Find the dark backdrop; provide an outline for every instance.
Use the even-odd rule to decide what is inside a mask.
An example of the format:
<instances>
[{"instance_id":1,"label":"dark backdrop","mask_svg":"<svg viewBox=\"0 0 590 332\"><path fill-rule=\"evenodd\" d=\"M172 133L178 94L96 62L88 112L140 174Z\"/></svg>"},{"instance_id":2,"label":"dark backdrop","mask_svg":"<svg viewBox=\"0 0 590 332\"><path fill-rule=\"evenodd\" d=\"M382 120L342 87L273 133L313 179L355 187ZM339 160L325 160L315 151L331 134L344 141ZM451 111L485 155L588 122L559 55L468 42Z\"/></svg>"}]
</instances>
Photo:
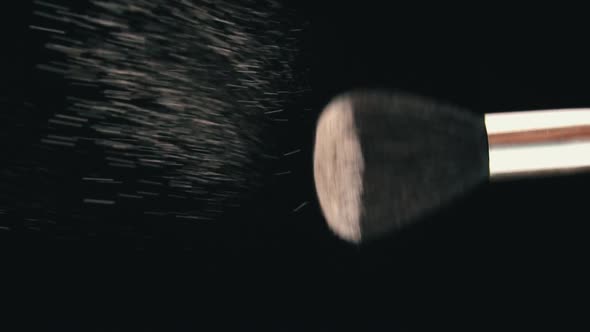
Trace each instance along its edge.
<instances>
[{"instance_id":1,"label":"dark backdrop","mask_svg":"<svg viewBox=\"0 0 590 332\"><path fill-rule=\"evenodd\" d=\"M348 245L331 234L323 220L314 193L312 174L312 142L316 116L334 94L356 87L399 88L451 102L479 113L544 108L589 106L590 54L585 46L583 22L526 12L486 9L466 14L465 9L435 8L427 4L413 6L365 1L339 5L289 3L308 25L303 32L298 70L306 71L311 92L290 109L290 121L274 131L274 142L284 151L300 148L301 152L277 167L293 171L288 177L273 176L276 165L269 165L262 189L244 199L241 207L208 224L150 223L150 236L107 232L91 239L84 236L59 237L52 233L26 229L18 218L1 220L2 256L16 263L6 266L2 274L16 276L2 288L24 284L11 304L21 324L33 321L52 330L122 331L127 330L205 330L258 330L292 331L301 330L415 331L424 330L530 330L548 326L567 331L584 323L588 223L586 194L590 176L580 175L486 184L439 212L400 232L360 247ZM58 101L59 84L39 75L33 68L43 59L43 37L27 29L29 22L19 22L23 38L10 33L4 53L2 139L21 154L44 121L39 114L23 114L22 101L32 97ZM11 119L27 117L29 125L14 131L7 129ZM34 191L35 183L4 183L0 186L28 186ZM107 223L131 223L127 220L103 220ZM293 212L303 201L309 204ZM29 5L24 17L31 18ZM17 204L6 197L5 204Z\"/></svg>"}]
</instances>

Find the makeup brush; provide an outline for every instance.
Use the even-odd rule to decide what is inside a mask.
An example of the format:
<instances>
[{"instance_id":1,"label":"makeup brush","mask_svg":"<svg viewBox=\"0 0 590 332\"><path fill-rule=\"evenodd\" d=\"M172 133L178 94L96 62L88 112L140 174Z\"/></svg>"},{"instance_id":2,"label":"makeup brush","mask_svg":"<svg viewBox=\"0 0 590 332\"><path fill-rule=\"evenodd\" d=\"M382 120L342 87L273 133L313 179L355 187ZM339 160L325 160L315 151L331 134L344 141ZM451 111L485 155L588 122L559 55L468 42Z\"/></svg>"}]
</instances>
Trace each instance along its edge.
<instances>
[{"instance_id":1,"label":"makeup brush","mask_svg":"<svg viewBox=\"0 0 590 332\"><path fill-rule=\"evenodd\" d=\"M590 169L590 109L574 109L495 113L481 115L450 105L407 93L367 90L350 92L336 97L325 107L317 123L314 151L314 179L319 202L326 220L332 231L345 240L355 243L366 241L396 230L447 203L485 181L515 177L543 175L578 171Z\"/></svg>"}]
</instances>

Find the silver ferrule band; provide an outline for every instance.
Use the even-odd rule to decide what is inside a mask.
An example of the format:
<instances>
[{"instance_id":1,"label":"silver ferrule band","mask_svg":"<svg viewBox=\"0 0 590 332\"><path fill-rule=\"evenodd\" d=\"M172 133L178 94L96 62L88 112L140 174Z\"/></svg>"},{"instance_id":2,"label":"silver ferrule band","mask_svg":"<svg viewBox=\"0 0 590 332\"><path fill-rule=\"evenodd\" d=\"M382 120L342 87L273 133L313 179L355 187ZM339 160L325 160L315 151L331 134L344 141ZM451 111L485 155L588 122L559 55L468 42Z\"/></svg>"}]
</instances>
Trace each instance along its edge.
<instances>
[{"instance_id":1,"label":"silver ferrule band","mask_svg":"<svg viewBox=\"0 0 590 332\"><path fill-rule=\"evenodd\" d=\"M546 174L567 173L585 170L590 170L590 108L582 109L564 109L517 112L491 113L485 115L485 123L488 136L489 148L489 170L491 179Z\"/></svg>"}]
</instances>

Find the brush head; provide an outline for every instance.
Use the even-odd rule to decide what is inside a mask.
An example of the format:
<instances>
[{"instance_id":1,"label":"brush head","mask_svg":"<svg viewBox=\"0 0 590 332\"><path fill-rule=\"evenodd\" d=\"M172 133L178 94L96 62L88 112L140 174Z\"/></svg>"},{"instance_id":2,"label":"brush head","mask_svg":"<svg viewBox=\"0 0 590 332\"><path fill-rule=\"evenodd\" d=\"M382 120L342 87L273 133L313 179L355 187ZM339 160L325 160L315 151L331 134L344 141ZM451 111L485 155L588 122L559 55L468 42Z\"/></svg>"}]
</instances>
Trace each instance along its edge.
<instances>
[{"instance_id":1,"label":"brush head","mask_svg":"<svg viewBox=\"0 0 590 332\"><path fill-rule=\"evenodd\" d=\"M416 220L433 209L441 206L488 177L488 155L487 136L483 117L458 108L416 96L397 92L375 91L357 91L341 95L328 104L319 118L316 130L314 154L314 178L319 201L329 227L340 237L351 242L357 243L379 237Z\"/></svg>"}]
</instances>

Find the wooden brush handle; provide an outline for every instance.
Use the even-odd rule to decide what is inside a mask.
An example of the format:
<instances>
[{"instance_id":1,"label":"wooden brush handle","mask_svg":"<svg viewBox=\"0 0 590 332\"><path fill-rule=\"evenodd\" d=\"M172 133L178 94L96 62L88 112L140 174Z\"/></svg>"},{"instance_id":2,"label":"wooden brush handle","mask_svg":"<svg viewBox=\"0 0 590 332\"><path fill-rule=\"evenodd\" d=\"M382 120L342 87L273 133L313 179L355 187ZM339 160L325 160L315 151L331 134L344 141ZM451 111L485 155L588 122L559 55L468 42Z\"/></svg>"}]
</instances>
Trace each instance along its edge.
<instances>
[{"instance_id":1,"label":"wooden brush handle","mask_svg":"<svg viewBox=\"0 0 590 332\"><path fill-rule=\"evenodd\" d=\"M590 170L590 109L566 109L562 110L553 110L486 114L485 120L488 137L490 166L490 178L499 178L528 175L549 174Z\"/></svg>"}]
</instances>

